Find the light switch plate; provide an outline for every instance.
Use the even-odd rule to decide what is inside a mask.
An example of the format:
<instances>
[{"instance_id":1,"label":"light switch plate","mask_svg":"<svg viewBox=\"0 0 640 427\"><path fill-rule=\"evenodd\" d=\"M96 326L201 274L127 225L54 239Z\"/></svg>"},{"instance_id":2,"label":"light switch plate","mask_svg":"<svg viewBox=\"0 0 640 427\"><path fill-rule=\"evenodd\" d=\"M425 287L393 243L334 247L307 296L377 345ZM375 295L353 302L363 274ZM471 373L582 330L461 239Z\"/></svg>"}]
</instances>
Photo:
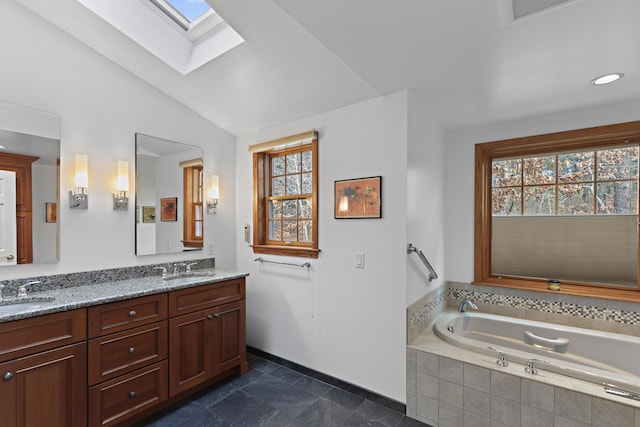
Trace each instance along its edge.
<instances>
[{"instance_id":1,"label":"light switch plate","mask_svg":"<svg viewBox=\"0 0 640 427\"><path fill-rule=\"evenodd\" d=\"M358 268L364 268L364 252L355 252L355 267Z\"/></svg>"}]
</instances>

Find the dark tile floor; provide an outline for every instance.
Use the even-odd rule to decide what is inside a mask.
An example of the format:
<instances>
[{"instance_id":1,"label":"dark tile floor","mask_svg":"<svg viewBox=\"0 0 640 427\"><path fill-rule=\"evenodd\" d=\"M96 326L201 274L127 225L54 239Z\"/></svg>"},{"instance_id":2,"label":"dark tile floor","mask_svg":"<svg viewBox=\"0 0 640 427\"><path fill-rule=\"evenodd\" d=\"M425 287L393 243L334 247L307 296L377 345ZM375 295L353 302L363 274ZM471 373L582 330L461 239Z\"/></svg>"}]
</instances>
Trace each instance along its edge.
<instances>
[{"instance_id":1,"label":"dark tile floor","mask_svg":"<svg viewBox=\"0 0 640 427\"><path fill-rule=\"evenodd\" d=\"M240 427L275 426L279 427L321 426L423 427L427 425L365 398L323 382L248 352L249 372L242 377L235 378L212 390L196 394L179 406L172 407L136 425L138 426L171 427L227 426Z\"/></svg>"}]
</instances>

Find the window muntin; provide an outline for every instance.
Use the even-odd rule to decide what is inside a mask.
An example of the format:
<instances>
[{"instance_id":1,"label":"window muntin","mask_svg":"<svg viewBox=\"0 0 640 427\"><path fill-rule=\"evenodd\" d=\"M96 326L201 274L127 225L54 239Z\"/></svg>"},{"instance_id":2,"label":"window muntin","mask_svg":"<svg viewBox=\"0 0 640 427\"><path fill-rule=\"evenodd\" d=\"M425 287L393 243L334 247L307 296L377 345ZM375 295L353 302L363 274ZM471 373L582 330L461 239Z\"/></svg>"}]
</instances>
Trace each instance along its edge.
<instances>
[{"instance_id":1,"label":"window muntin","mask_svg":"<svg viewBox=\"0 0 640 427\"><path fill-rule=\"evenodd\" d=\"M271 167L269 171L270 177L270 194L266 199L268 215L268 242L272 244L291 244L305 246L310 246L312 242L313 228L312 214L313 210L312 190L313 186L313 151L311 146L304 146L285 152L277 151L267 154Z\"/></svg>"},{"instance_id":2,"label":"window muntin","mask_svg":"<svg viewBox=\"0 0 640 427\"><path fill-rule=\"evenodd\" d=\"M526 157L514 159L494 159L492 163L492 196L493 216L512 215L582 215L586 214L609 215L635 215L638 211L638 146L633 146Z\"/></svg>"},{"instance_id":3,"label":"window muntin","mask_svg":"<svg viewBox=\"0 0 640 427\"><path fill-rule=\"evenodd\" d=\"M525 231L537 238L537 234L527 227L508 229L519 222L545 224L541 229L557 229L556 242L572 242L575 247L575 256L584 258L590 256L594 270L624 271L635 276L629 287L619 279L591 281L583 278L562 281L561 293L604 298L640 301L638 285L638 202L637 167L624 161L619 152L608 150L628 148L635 153L640 142L640 121L615 125L513 139L480 144L476 144L475 194L474 283L531 290L547 290L548 276L498 274L492 269L494 252L498 250L510 254L502 248L494 248L493 239L495 233L505 233L514 241L526 239L519 233ZM615 230L620 241L611 248L624 251L625 260L615 259L608 265L602 262L597 250L612 257L603 246L600 236L592 235L590 243L584 244L579 233L592 227L605 236ZM564 201L546 209L555 211L552 215L542 214L540 209L526 208L535 215L524 215L526 197L532 198L538 202L548 199ZM541 167L545 163L540 161L537 170L527 170L523 158L556 157L556 167ZM573 233L564 225L567 221L583 224L582 230ZM494 160L502 160L500 175L494 175ZM626 204L614 199L616 194L629 194ZM564 268L566 255L562 253L555 260ZM523 265L535 264L534 260L515 256L524 261ZM629 158L637 160L637 154L632 154ZM589 202L592 191L595 202ZM501 193L495 201L494 193Z\"/></svg>"},{"instance_id":4,"label":"window muntin","mask_svg":"<svg viewBox=\"0 0 640 427\"><path fill-rule=\"evenodd\" d=\"M318 178L317 137L315 131L304 133L249 147L254 152L254 239L252 247L255 253L264 253L317 258L318 254L317 204Z\"/></svg>"}]
</instances>

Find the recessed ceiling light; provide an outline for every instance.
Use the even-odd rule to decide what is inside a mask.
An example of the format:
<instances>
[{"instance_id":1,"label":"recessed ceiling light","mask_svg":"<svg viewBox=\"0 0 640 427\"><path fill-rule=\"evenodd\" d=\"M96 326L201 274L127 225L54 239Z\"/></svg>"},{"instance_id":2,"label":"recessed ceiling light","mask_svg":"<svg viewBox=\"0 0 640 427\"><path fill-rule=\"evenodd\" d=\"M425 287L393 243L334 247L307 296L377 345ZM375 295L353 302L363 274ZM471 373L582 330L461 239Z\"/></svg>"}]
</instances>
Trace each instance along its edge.
<instances>
[{"instance_id":1,"label":"recessed ceiling light","mask_svg":"<svg viewBox=\"0 0 640 427\"><path fill-rule=\"evenodd\" d=\"M618 80L624 76L624 74L622 73L610 73L612 74L608 74L601 76L600 76L594 79L590 82L593 85L602 85L614 82Z\"/></svg>"}]
</instances>

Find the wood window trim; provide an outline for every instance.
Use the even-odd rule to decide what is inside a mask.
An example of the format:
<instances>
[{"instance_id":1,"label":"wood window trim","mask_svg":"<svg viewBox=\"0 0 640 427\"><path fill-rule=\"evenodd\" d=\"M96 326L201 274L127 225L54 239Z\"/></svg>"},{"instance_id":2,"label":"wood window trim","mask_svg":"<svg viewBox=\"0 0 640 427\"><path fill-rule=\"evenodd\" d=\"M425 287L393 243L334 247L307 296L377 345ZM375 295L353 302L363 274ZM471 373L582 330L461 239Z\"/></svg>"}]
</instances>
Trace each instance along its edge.
<instances>
[{"instance_id":1,"label":"wood window trim","mask_svg":"<svg viewBox=\"0 0 640 427\"><path fill-rule=\"evenodd\" d=\"M311 258L318 258L320 250L318 248L318 141L314 131L312 142L301 147L311 146L313 154L312 159L312 172L313 176L312 185L312 242L308 245L303 246L294 242L284 245L280 245L269 243L268 235L266 199L268 197L266 183L269 168L267 164L270 155L277 151L254 151L253 157L253 242L251 246L255 254L267 254ZM278 154L289 150L278 150ZM297 147L292 151L299 151L300 147Z\"/></svg>"},{"instance_id":2,"label":"wood window trim","mask_svg":"<svg viewBox=\"0 0 640 427\"><path fill-rule=\"evenodd\" d=\"M196 222L195 217L196 205L200 205L203 213L202 192L202 187L199 190L201 200L195 202L192 196L194 191L193 178L193 174L198 173L200 182L202 178L202 165L193 164L195 165L183 166L183 227L183 238L182 242L184 247L189 248L203 248L203 236L196 236Z\"/></svg>"},{"instance_id":3,"label":"wood window trim","mask_svg":"<svg viewBox=\"0 0 640 427\"><path fill-rule=\"evenodd\" d=\"M475 145L474 228L474 279L473 284L568 295L635 302L640 302L640 288L629 289L574 282L563 282L560 291L548 290L546 279L532 279L491 275L492 203L492 159L499 158L525 156L543 154L553 151L576 151L611 146L640 143L640 121L625 123L504 140L479 144Z\"/></svg>"}]
</instances>

